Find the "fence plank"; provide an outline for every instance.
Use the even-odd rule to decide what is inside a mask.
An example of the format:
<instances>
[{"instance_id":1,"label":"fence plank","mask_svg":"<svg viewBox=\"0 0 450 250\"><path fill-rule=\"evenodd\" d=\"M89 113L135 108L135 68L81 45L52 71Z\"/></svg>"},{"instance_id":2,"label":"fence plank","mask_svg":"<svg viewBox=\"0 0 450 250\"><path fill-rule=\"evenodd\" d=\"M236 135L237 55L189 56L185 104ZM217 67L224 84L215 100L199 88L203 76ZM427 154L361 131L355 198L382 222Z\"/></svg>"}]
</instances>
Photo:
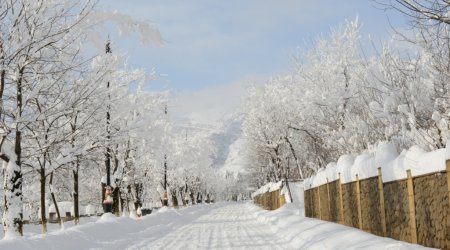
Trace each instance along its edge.
<instances>
[{"instance_id":1,"label":"fence plank","mask_svg":"<svg viewBox=\"0 0 450 250\"><path fill-rule=\"evenodd\" d=\"M310 208L311 218L314 218L314 209L313 209L315 204L314 203L314 196L313 194L314 190L312 189L312 185L310 185L310 189L307 191L309 191L310 201Z\"/></svg>"},{"instance_id":2,"label":"fence plank","mask_svg":"<svg viewBox=\"0 0 450 250\"><path fill-rule=\"evenodd\" d=\"M450 160L447 160L446 163L446 171L447 179L448 193L448 197L449 205L450 207Z\"/></svg>"},{"instance_id":3,"label":"fence plank","mask_svg":"<svg viewBox=\"0 0 450 250\"><path fill-rule=\"evenodd\" d=\"M409 211L410 221L411 239L411 243L417 243L417 235L416 218L414 200L414 192L413 181L411 173L411 169L407 170L407 187L408 197Z\"/></svg>"},{"instance_id":4,"label":"fence plank","mask_svg":"<svg viewBox=\"0 0 450 250\"><path fill-rule=\"evenodd\" d=\"M320 192L319 187L316 187L317 191L318 203L319 219L322 219L321 208L320 196Z\"/></svg>"},{"instance_id":5,"label":"fence plank","mask_svg":"<svg viewBox=\"0 0 450 250\"><path fill-rule=\"evenodd\" d=\"M341 173L338 173L339 182L338 183L339 191L340 207L341 221L338 223L343 224L344 224L344 214L343 197L342 185L341 178Z\"/></svg>"},{"instance_id":6,"label":"fence plank","mask_svg":"<svg viewBox=\"0 0 450 250\"><path fill-rule=\"evenodd\" d=\"M331 221L331 207L330 192L329 185L328 176L326 179L327 181L326 186L327 194L328 210L328 220Z\"/></svg>"},{"instance_id":7,"label":"fence plank","mask_svg":"<svg viewBox=\"0 0 450 250\"><path fill-rule=\"evenodd\" d=\"M382 234L385 238L387 234L386 225L386 213L385 209L384 192L383 186L382 175L381 167L379 167L378 170L378 184L380 199L380 209L381 215L380 213L381 218Z\"/></svg>"},{"instance_id":8,"label":"fence plank","mask_svg":"<svg viewBox=\"0 0 450 250\"><path fill-rule=\"evenodd\" d=\"M362 218L361 201L361 193L360 182L358 174L356 174L356 189L357 203L358 221L358 226L362 231Z\"/></svg>"}]
</instances>

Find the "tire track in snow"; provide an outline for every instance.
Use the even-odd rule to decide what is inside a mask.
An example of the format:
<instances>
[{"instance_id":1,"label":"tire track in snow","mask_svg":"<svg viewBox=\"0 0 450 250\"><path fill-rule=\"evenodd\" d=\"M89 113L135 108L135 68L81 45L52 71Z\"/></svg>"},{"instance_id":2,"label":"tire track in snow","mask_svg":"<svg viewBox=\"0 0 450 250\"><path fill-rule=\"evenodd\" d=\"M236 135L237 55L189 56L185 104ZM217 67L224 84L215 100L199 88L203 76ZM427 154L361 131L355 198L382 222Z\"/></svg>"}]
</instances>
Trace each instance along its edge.
<instances>
[{"instance_id":1,"label":"tire track in snow","mask_svg":"<svg viewBox=\"0 0 450 250\"><path fill-rule=\"evenodd\" d=\"M128 249L182 249L184 250L191 249L285 249L287 242L283 242L282 240L272 233L268 225L257 220L253 214L248 210L245 204L236 203L238 204L228 204L218 207L211 206L212 211L181 227L156 240L139 242Z\"/></svg>"}]
</instances>

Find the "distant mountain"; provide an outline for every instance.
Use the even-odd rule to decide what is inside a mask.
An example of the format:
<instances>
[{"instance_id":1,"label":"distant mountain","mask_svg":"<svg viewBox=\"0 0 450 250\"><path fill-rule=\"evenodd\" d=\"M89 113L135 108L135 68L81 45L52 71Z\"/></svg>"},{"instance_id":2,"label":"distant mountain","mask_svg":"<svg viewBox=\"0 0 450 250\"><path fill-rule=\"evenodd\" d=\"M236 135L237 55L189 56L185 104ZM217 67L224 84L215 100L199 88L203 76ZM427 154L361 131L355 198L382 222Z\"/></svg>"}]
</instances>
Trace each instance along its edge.
<instances>
[{"instance_id":1,"label":"distant mountain","mask_svg":"<svg viewBox=\"0 0 450 250\"><path fill-rule=\"evenodd\" d=\"M241 134L242 119L235 119L225 123L224 127L220 132L214 133L210 136L216 145L217 149L217 154L214 160L214 165L219 168L223 168L229 156L230 152L230 147L233 143L237 141Z\"/></svg>"},{"instance_id":2,"label":"distant mountain","mask_svg":"<svg viewBox=\"0 0 450 250\"><path fill-rule=\"evenodd\" d=\"M248 163L244 154L245 142L243 138L239 137L229 146L228 150L228 154L225 162L220 170L225 172L226 171L231 172L235 174L245 172L245 165Z\"/></svg>"}]
</instances>

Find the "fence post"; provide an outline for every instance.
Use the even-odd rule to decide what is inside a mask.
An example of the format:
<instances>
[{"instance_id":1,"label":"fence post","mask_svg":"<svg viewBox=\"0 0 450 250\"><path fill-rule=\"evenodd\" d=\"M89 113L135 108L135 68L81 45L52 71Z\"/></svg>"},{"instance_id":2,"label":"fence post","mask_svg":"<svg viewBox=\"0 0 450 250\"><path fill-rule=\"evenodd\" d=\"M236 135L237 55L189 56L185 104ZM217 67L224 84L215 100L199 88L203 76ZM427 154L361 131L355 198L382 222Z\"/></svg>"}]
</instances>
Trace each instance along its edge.
<instances>
[{"instance_id":1,"label":"fence post","mask_svg":"<svg viewBox=\"0 0 450 250\"><path fill-rule=\"evenodd\" d=\"M281 197L280 199L281 195L281 191L279 190L276 197L275 196L277 204L277 209L281 207Z\"/></svg>"},{"instance_id":2,"label":"fence post","mask_svg":"<svg viewBox=\"0 0 450 250\"><path fill-rule=\"evenodd\" d=\"M382 232L382 236L386 237L387 236L386 221L385 200L384 202L384 191L383 187L382 174L381 167L378 167L378 185L380 204L380 209Z\"/></svg>"},{"instance_id":3,"label":"fence post","mask_svg":"<svg viewBox=\"0 0 450 250\"><path fill-rule=\"evenodd\" d=\"M447 177L448 193L449 206L450 204L450 160L446 160L446 170L447 174L446 172Z\"/></svg>"},{"instance_id":4,"label":"fence post","mask_svg":"<svg viewBox=\"0 0 450 250\"><path fill-rule=\"evenodd\" d=\"M327 182L326 186L327 192L328 209L328 220L331 221L332 221L331 218L331 207L330 196L329 183L328 178L326 178Z\"/></svg>"},{"instance_id":5,"label":"fence post","mask_svg":"<svg viewBox=\"0 0 450 250\"><path fill-rule=\"evenodd\" d=\"M310 183L310 190L309 188L310 195L309 193L310 199L310 212L311 218L314 218L314 202L313 195L314 189L313 191L312 186Z\"/></svg>"},{"instance_id":6,"label":"fence post","mask_svg":"<svg viewBox=\"0 0 450 250\"><path fill-rule=\"evenodd\" d=\"M344 224L344 214L343 197L342 185L341 178L341 173L338 173L339 183L338 182L339 193L340 205L340 209L341 221L338 223L343 224Z\"/></svg>"},{"instance_id":7,"label":"fence post","mask_svg":"<svg viewBox=\"0 0 450 250\"><path fill-rule=\"evenodd\" d=\"M356 187L357 203L358 221L358 226L362 231L362 217L361 200L361 196L360 183L359 178L357 173L356 175Z\"/></svg>"},{"instance_id":8,"label":"fence post","mask_svg":"<svg viewBox=\"0 0 450 250\"><path fill-rule=\"evenodd\" d=\"M278 209L279 207L279 201L280 191L278 188L277 192L274 193L274 205L275 203L274 209Z\"/></svg>"},{"instance_id":9,"label":"fence post","mask_svg":"<svg viewBox=\"0 0 450 250\"><path fill-rule=\"evenodd\" d=\"M322 219L321 210L320 194L320 189L318 188L321 186L318 186L317 188L316 186L317 192L318 202L319 218L320 219Z\"/></svg>"},{"instance_id":10,"label":"fence post","mask_svg":"<svg viewBox=\"0 0 450 250\"><path fill-rule=\"evenodd\" d=\"M411 171L409 168L407 171L407 189L408 195L409 213L410 223L411 239L411 243L417 243L417 237L416 218L414 200L414 194L413 181Z\"/></svg>"}]
</instances>

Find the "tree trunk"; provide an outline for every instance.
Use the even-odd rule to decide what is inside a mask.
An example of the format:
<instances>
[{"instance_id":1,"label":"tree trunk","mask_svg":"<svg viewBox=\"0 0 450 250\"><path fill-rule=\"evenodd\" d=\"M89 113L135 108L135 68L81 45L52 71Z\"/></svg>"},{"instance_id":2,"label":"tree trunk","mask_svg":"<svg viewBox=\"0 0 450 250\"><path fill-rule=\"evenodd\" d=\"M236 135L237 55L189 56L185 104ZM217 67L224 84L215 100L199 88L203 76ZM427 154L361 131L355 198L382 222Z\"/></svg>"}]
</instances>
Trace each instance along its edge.
<instances>
[{"instance_id":1,"label":"tree trunk","mask_svg":"<svg viewBox=\"0 0 450 250\"><path fill-rule=\"evenodd\" d=\"M76 226L79 222L80 215L79 214L79 183L78 179L79 173L79 162L78 157L77 157L75 169L73 171L73 176L74 180L73 185L74 183L73 190L74 209L74 222Z\"/></svg>"},{"instance_id":2,"label":"tree trunk","mask_svg":"<svg viewBox=\"0 0 450 250\"><path fill-rule=\"evenodd\" d=\"M183 206L186 206L188 202L189 201L185 199L185 197L187 194L187 184L184 192L183 189L184 188L180 188L179 192L181 196L181 199Z\"/></svg>"},{"instance_id":3,"label":"tree trunk","mask_svg":"<svg viewBox=\"0 0 450 250\"><path fill-rule=\"evenodd\" d=\"M288 142L289 146L295 161L297 167L299 172L300 177L303 181L304 177L303 172L300 166L297 155L296 154L295 150L291 142L288 137L287 135L285 138L286 142Z\"/></svg>"},{"instance_id":4,"label":"tree trunk","mask_svg":"<svg viewBox=\"0 0 450 250\"><path fill-rule=\"evenodd\" d=\"M177 208L178 206L178 200L176 194L176 190L172 191L171 190L172 203L173 207Z\"/></svg>"},{"instance_id":5,"label":"tree trunk","mask_svg":"<svg viewBox=\"0 0 450 250\"><path fill-rule=\"evenodd\" d=\"M42 231L44 234L47 233L47 228L46 209L46 205L45 200L46 202L45 191L46 179L45 172L45 168L41 168L40 171L40 197L41 215Z\"/></svg>"},{"instance_id":6,"label":"tree trunk","mask_svg":"<svg viewBox=\"0 0 450 250\"><path fill-rule=\"evenodd\" d=\"M195 205L196 203L196 202L193 191L191 190L190 189L189 195L191 199L192 205Z\"/></svg>"},{"instance_id":7,"label":"tree trunk","mask_svg":"<svg viewBox=\"0 0 450 250\"><path fill-rule=\"evenodd\" d=\"M286 168L285 166L284 176L284 180L288 193L288 194L291 204L293 201L289 185L288 178L290 174L289 158L288 157Z\"/></svg>"},{"instance_id":8,"label":"tree trunk","mask_svg":"<svg viewBox=\"0 0 450 250\"><path fill-rule=\"evenodd\" d=\"M60 226L61 229L62 227L62 220L58 206L54 193L53 186L53 171L50 176L49 187L50 185L50 191L53 203L54 203L55 209L57 214L58 222Z\"/></svg>"},{"instance_id":9,"label":"tree trunk","mask_svg":"<svg viewBox=\"0 0 450 250\"><path fill-rule=\"evenodd\" d=\"M79 212L79 180L78 178L79 174L79 170L80 160L78 155L76 158L75 167L73 171L73 194L74 214L74 222L76 226L79 222L79 217L80 219ZM75 135L77 128L77 115L75 115L72 123L71 124L72 131L71 144L72 148L75 148Z\"/></svg>"},{"instance_id":10,"label":"tree trunk","mask_svg":"<svg viewBox=\"0 0 450 250\"><path fill-rule=\"evenodd\" d=\"M109 81L107 82L108 100L106 116L106 139L107 143L105 155L106 178L106 186L110 187L111 185L110 179L111 161L111 147L110 149L111 133L110 129L111 123L111 119L110 115L111 105L110 100L111 102L111 97L109 91L110 86L110 82ZM106 54L108 54L112 52L110 46L110 42L109 39L106 45ZM104 210L105 213L109 213L112 212L112 206L103 206ZM102 203L103 205L103 200Z\"/></svg>"},{"instance_id":11,"label":"tree trunk","mask_svg":"<svg viewBox=\"0 0 450 250\"><path fill-rule=\"evenodd\" d=\"M5 234L5 236L14 236L18 235L23 236L23 199L22 186L21 157L21 138L20 123L22 111L22 87L23 75L25 68L21 67L19 71L19 76L16 83L17 84L16 99L16 110L15 139L14 152L16 158L9 160L5 171L4 192L4 210L3 223Z\"/></svg>"},{"instance_id":12,"label":"tree trunk","mask_svg":"<svg viewBox=\"0 0 450 250\"><path fill-rule=\"evenodd\" d=\"M125 210L126 212L126 196L122 191L120 194L120 205L122 210L122 214Z\"/></svg>"},{"instance_id":13,"label":"tree trunk","mask_svg":"<svg viewBox=\"0 0 450 250\"><path fill-rule=\"evenodd\" d=\"M135 184L135 188L136 196L135 203L134 203L136 210L138 207L142 207L142 192L143 184L141 183L137 183L139 184Z\"/></svg>"},{"instance_id":14,"label":"tree trunk","mask_svg":"<svg viewBox=\"0 0 450 250\"><path fill-rule=\"evenodd\" d=\"M197 195L197 204L201 204L202 202L202 198L200 192L198 192Z\"/></svg>"},{"instance_id":15,"label":"tree trunk","mask_svg":"<svg viewBox=\"0 0 450 250\"><path fill-rule=\"evenodd\" d=\"M105 198L106 187L106 183L103 183L102 181L101 186L101 194L102 196L100 204L102 204L102 207L104 207L104 203L102 202L104 202L106 197Z\"/></svg>"},{"instance_id":16,"label":"tree trunk","mask_svg":"<svg viewBox=\"0 0 450 250\"><path fill-rule=\"evenodd\" d=\"M5 237L12 236L23 236L22 223L23 214L22 211L22 189L21 172L13 159L12 159L7 162L4 174L5 181L4 184L4 209L3 224L5 235Z\"/></svg>"},{"instance_id":17,"label":"tree trunk","mask_svg":"<svg viewBox=\"0 0 450 250\"><path fill-rule=\"evenodd\" d=\"M113 189L112 195L113 199L112 213L116 215L116 216L120 216L120 203L119 199L120 195L120 190L118 186L117 186ZM117 185L117 182L116 184Z\"/></svg>"},{"instance_id":18,"label":"tree trunk","mask_svg":"<svg viewBox=\"0 0 450 250\"><path fill-rule=\"evenodd\" d=\"M3 112L3 96L5 85L5 79L6 73L4 65L2 65L0 72L0 118L1 120L1 115ZM4 56L4 52L2 43L0 43L0 60L3 64Z\"/></svg>"}]
</instances>

